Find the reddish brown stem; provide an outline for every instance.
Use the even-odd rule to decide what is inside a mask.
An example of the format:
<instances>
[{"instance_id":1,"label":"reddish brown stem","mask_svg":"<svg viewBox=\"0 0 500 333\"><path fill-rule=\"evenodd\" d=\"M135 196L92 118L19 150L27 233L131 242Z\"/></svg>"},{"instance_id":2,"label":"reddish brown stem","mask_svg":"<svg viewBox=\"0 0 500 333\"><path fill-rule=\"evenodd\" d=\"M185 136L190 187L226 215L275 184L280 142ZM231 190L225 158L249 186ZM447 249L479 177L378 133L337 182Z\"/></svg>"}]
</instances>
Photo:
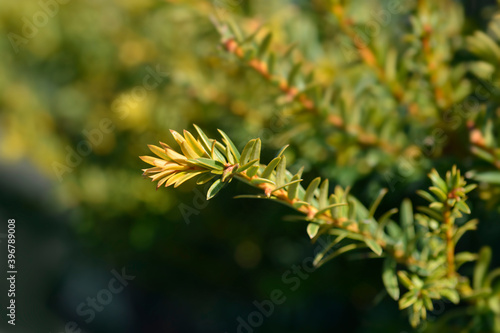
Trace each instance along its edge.
<instances>
[{"instance_id":1,"label":"reddish brown stem","mask_svg":"<svg viewBox=\"0 0 500 333\"><path fill-rule=\"evenodd\" d=\"M307 111L312 113L319 114L319 109L315 102L303 92L288 83L286 79L282 78L276 78L268 71L267 64L263 61L254 57L253 59L246 61L247 65L253 69L268 81L277 84L278 88L291 100L295 100ZM341 116L330 114L327 118L328 123L332 125L336 128L350 134L354 135L359 144L363 146L374 147L378 147L390 154L397 155L401 153L401 148L379 138L375 135L366 131L361 127L357 125L346 125ZM244 52L242 48L235 39L231 38L222 42L226 51L233 54L244 62Z\"/></svg>"}]
</instances>

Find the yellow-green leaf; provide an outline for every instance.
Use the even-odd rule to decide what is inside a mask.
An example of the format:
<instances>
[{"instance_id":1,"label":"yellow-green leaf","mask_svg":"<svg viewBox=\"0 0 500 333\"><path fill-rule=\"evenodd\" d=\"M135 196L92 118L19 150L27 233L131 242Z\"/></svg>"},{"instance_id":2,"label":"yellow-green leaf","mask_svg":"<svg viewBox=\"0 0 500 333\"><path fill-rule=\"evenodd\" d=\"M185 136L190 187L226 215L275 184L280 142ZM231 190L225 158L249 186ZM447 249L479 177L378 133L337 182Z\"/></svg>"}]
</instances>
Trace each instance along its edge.
<instances>
[{"instance_id":1,"label":"yellow-green leaf","mask_svg":"<svg viewBox=\"0 0 500 333\"><path fill-rule=\"evenodd\" d=\"M399 300L400 293L396 271L396 261L391 257L387 257L384 261L383 267L382 278L385 287L389 295L395 300Z\"/></svg>"},{"instance_id":2,"label":"yellow-green leaf","mask_svg":"<svg viewBox=\"0 0 500 333\"><path fill-rule=\"evenodd\" d=\"M207 200L209 200L215 196L225 185L226 183L223 182L219 179L212 184L207 193Z\"/></svg>"}]
</instances>

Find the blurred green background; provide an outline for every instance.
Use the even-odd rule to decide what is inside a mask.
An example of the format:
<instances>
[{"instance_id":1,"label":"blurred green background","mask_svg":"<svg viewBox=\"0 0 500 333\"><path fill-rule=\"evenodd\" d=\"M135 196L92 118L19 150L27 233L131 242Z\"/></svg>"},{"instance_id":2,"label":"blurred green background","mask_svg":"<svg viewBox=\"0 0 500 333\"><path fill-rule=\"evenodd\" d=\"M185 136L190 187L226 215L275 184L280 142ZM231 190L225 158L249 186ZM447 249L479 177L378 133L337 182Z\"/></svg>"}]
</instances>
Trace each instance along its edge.
<instances>
[{"instance_id":1,"label":"blurred green background","mask_svg":"<svg viewBox=\"0 0 500 333\"><path fill-rule=\"evenodd\" d=\"M231 199L236 194L249 192L245 185L232 183L230 187L208 203L200 199L205 192L190 183L175 189L155 189L155 184L142 178L140 169L146 167L138 156L148 154L147 146L160 140L172 144L169 129L191 129L194 122L214 137L220 127L242 146L250 138L261 136L268 159L283 144L291 140L292 146L287 156L293 169L305 164L308 178L319 173L345 185L359 179L358 192L367 203L384 183L384 178L374 176L366 167L352 168L349 157L333 161L321 143L321 132L314 136L284 131L288 121L275 101L275 93L256 73L246 70L219 48L219 35L209 17L239 16L244 28L252 30L262 23L273 32L278 50L295 41L305 58L316 67L321 83L335 77L335 57L329 21L316 1L194 1L114 0L62 1L0 1L0 221L15 217L17 225L18 305L17 326L13 328L0 320L1 331L11 332L159 332L237 332L238 316L245 318L256 308L253 302L267 300L274 289L283 289L286 299L262 325L257 332L410 332L407 321L390 299L378 301L382 287L379 262L341 258L302 279L296 291L283 281L282 275L314 254L315 245L309 243L304 224L282 221L289 209L266 202ZM88 323L76 312L79 305L108 286L113 270L124 270L136 278ZM492 1L474 1L466 9L468 24L479 27ZM401 195L409 195L425 181L416 180L409 188L392 194L387 206L397 206ZM296 142L308 142L308 150L301 150ZM358 1L361 13L368 2ZM2 288L2 307L8 300ZM181 211L192 212L187 219ZM5 239L0 237L3 254Z\"/></svg>"}]
</instances>

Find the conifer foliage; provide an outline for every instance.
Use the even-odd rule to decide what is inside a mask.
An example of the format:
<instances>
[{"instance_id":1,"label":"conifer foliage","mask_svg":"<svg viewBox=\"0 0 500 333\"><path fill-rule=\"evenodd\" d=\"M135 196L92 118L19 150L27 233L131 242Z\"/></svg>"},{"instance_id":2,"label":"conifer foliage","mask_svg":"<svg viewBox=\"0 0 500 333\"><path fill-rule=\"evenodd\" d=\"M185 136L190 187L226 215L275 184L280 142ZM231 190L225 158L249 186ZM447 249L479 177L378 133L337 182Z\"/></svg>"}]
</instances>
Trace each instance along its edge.
<instances>
[{"instance_id":1,"label":"conifer foliage","mask_svg":"<svg viewBox=\"0 0 500 333\"><path fill-rule=\"evenodd\" d=\"M244 70L252 72L276 91L276 105L288 108L292 120L283 131L299 152L307 150L308 138L321 134L331 165L349 165L348 160L364 166L364 173L379 172L392 177L388 182L391 187L404 161L413 169L426 171L430 185L415 192L428 203L423 206L407 198L388 211L380 211L379 207L388 191L384 187L368 206L347 187L329 185L339 180L318 177L308 182L303 181L304 167L292 173L287 162L288 144L278 150L273 159L263 160L261 150L265 148L260 138L237 143L219 129L220 139L213 139L195 124L196 133L170 131L179 147L149 145L154 156L141 156L142 160L152 166L142 170L157 186L176 187L191 179L199 185L211 182L206 197L211 199L234 179L258 190L259 194L240 194L238 198L255 198L279 202L293 209L312 242L327 236L331 243L313 259L317 268L338 256L351 252L364 253L365 257L381 258L382 263L381 277L387 293L407 313L410 325L440 332L458 316L468 318L463 330L470 332L500 332L500 298L499 269L490 270L492 250L484 245L478 253L457 250L457 245L465 234L478 228L479 221L471 211L469 193L477 188L478 206L498 212L500 180L500 95L496 87L500 82L500 11L492 17L486 31L465 32L463 7L456 1L415 1L408 5L385 9L385 16L379 16L377 33L369 34L370 21L357 20L354 1L329 0L315 3L319 17L333 25L342 60L335 59L337 76L317 79L314 64L292 47L286 50L273 48L273 30L264 28L245 32L233 18L214 18L213 22L221 37L221 51ZM436 302L455 304L451 312L427 325L428 313L434 310ZM386 22L391 28L400 27L400 31L382 29ZM457 160L465 161L461 170L455 165ZM439 173L436 168L442 170L443 162L449 171ZM466 147L457 149L457 140ZM472 269L462 269L467 262Z\"/></svg>"}]
</instances>

